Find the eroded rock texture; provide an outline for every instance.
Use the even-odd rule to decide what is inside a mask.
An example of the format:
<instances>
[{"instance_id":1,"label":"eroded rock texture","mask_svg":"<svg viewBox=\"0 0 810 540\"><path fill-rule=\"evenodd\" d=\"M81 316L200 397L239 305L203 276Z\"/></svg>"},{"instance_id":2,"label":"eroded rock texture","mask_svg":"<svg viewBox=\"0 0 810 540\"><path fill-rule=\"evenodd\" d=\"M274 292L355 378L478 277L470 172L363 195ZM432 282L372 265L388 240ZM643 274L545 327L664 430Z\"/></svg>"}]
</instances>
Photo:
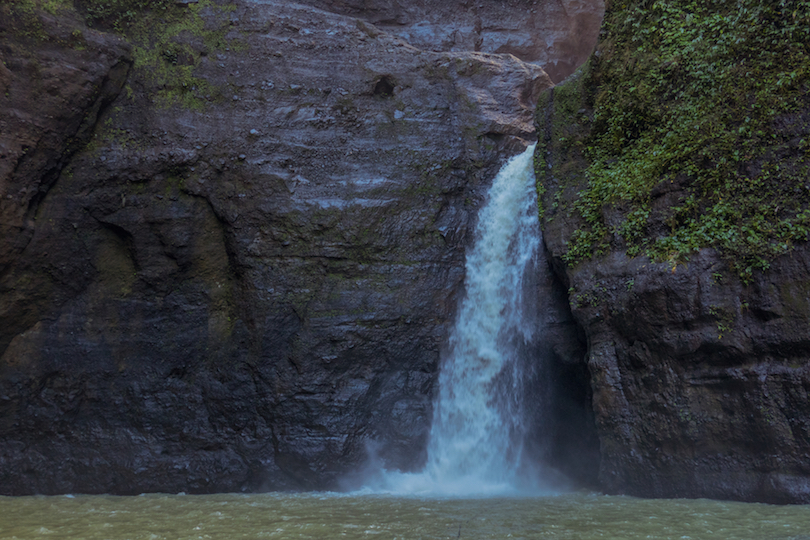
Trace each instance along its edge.
<instances>
[{"instance_id":1,"label":"eroded rock texture","mask_svg":"<svg viewBox=\"0 0 810 540\"><path fill-rule=\"evenodd\" d=\"M573 139L592 129L594 110L588 106L597 86L579 85L575 74L563 87L554 88L537 114L541 126L538 156L544 168L542 198L544 239L558 277L566 283L574 318L586 336L594 412L601 450L599 483L607 492L649 497L702 497L776 503L810 503L810 431L808 391L810 382L810 250L805 242L797 242L792 251L773 260L767 270L756 270L745 283L726 257L707 247L690 254L688 258L656 263L645 256L627 257L627 245L616 232L622 224L620 204L602 209L602 216L611 228L610 246L586 260L572 262L565 257L576 231L586 223L572 208L586 182L584 145L568 144L553 132L565 129ZM671 209L689 194L686 174L675 178L662 178L652 191L647 231L666 231Z\"/></svg>"},{"instance_id":2,"label":"eroded rock texture","mask_svg":"<svg viewBox=\"0 0 810 540\"><path fill-rule=\"evenodd\" d=\"M704 250L685 265L653 263L643 258L629 259L619 252L569 271L573 314L587 335L594 410L601 447L600 485L610 492L652 497L703 497L779 503L806 503L810 498L810 424L806 415L810 377L807 359L810 354L810 285L807 249L802 249L775 262L767 274L759 274L747 286L728 273L726 265L712 250ZM560 244L548 242L552 253L559 253Z\"/></svg>"},{"instance_id":3,"label":"eroded rock texture","mask_svg":"<svg viewBox=\"0 0 810 540\"><path fill-rule=\"evenodd\" d=\"M235 9L190 7L203 24L173 35L152 67L130 68L134 54L121 40L86 28L68 14L45 25L47 38L9 35L3 40L0 106L2 125L2 233L0 254L0 493L9 494L336 488L339 477L366 459L370 443L389 466L407 470L421 465L428 427L436 369L463 279L464 251L486 188L505 157L525 147L534 135L533 106L551 81L542 69L511 56L462 51L436 52L386 30L389 22L369 15L356 19L345 4L335 13L294 3L238 2ZM486 29L489 17L534 5L525 2L489 6L477 15Z\"/></svg>"},{"instance_id":4,"label":"eroded rock texture","mask_svg":"<svg viewBox=\"0 0 810 540\"><path fill-rule=\"evenodd\" d=\"M512 54L522 60L540 64L554 82L559 82L570 74L587 59L595 46L604 10L604 2L599 0L511 0L496 2L486 2L467 0L449 2L394 0L379 2L368 2L360 0L306 0L302 3L365 20L421 49L436 51L469 51Z\"/></svg>"}]
</instances>

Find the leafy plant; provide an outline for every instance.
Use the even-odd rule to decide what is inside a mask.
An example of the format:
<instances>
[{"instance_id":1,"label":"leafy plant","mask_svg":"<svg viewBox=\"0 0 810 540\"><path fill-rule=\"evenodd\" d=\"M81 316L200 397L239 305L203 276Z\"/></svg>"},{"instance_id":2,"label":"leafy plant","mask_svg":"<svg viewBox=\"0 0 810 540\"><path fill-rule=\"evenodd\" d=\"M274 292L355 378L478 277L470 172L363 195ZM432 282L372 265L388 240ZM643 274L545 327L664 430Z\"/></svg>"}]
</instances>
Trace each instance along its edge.
<instances>
[{"instance_id":1,"label":"leafy plant","mask_svg":"<svg viewBox=\"0 0 810 540\"><path fill-rule=\"evenodd\" d=\"M212 51L229 49L238 50L245 46L236 40L226 38L230 25L227 14L235 8L230 4L221 5L211 0L202 0L184 7L165 0L154 2L143 0L91 0L97 4L94 17L99 21L110 22L132 42L136 71L143 80L149 82L154 88L153 98L158 106L178 105L192 109L202 109L210 101L221 100L223 91L195 73L203 55ZM206 10L211 19L208 23L202 16ZM189 44L192 40L198 44L194 48Z\"/></svg>"},{"instance_id":2,"label":"leafy plant","mask_svg":"<svg viewBox=\"0 0 810 540\"><path fill-rule=\"evenodd\" d=\"M605 19L599 51L577 77L554 89L551 145L557 154L550 172L540 171L544 178L577 178L578 191L565 211L578 215L583 225L570 238L566 260L571 264L607 250L612 244L627 249L629 256L645 254L659 260L687 260L691 252L707 247L717 248L744 280L810 234L810 171L806 160L810 128L810 0L657 0L614 1ZM576 171L564 171L573 158L581 159ZM668 205L656 201L662 193L671 193ZM606 220L606 215L621 215L621 220Z\"/></svg>"}]
</instances>

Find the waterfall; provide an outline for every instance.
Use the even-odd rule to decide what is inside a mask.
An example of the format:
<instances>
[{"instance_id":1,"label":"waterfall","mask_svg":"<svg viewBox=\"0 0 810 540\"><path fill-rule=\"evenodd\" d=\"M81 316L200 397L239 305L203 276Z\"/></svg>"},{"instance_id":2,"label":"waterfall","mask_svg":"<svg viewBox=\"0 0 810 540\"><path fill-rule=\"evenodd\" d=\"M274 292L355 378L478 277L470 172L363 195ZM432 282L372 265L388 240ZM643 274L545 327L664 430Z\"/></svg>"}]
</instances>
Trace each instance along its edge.
<instances>
[{"instance_id":1,"label":"waterfall","mask_svg":"<svg viewBox=\"0 0 810 540\"><path fill-rule=\"evenodd\" d=\"M537 475L524 456L527 428L523 383L538 321L535 294L526 294L538 252L540 234L537 210L532 145L524 152L508 161L495 178L479 215L474 244L467 254L465 291L450 338L448 353L442 362L425 469L416 474L386 472L381 490L402 493L429 493L459 495L511 493L536 489L538 485L526 480Z\"/></svg>"},{"instance_id":2,"label":"waterfall","mask_svg":"<svg viewBox=\"0 0 810 540\"><path fill-rule=\"evenodd\" d=\"M537 319L534 298L525 295L525 274L535 260L539 244L539 231L533 163L533 145L523 153L511 159L496 176L480 214L475 234L475 243L466 260L465 292L450 339L450 350L439 375L439 390L429 442L427 471L437 482L450 488L506 488L517 485L526 430L521 387L522 354L533 340Z\"/></svg>"}]
</instances>

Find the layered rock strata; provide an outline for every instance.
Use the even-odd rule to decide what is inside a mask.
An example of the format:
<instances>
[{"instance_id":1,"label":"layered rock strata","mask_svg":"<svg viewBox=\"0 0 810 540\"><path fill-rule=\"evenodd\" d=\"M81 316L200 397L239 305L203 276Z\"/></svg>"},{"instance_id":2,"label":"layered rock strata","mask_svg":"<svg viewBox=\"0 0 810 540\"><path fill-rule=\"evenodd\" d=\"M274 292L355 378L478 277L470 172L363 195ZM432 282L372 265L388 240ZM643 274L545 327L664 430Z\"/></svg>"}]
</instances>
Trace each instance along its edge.
<instances>
[{"instance_id":1,"label":"layered rock strata","mask_svg":"<svg viewBox=\"0 0 810 540\"><path fill-rule=\"evenodd\" d=\"M541 68L505 54L426 51L360 18L287 2L191 3L186 24L156 28L152 49L142 43L133 49L117 38L87 28L71 13L39 14L44 34L8 33L3 43L2 149L2 249L0 253L0 487L2 494L187 492L336 488L342 475L360 466L372 448L388 466L409 470L422 463L438 363L463 279L464 252L486 188L506 156L525 147L534 135L533 108L539 93L552 84ZM563 308L557 326L572 328Z\"/></svg>"},{"instance_id":2,"label":"layered rock strata","mask_svg":"<svg viewBox=\"0 0 810 540\"><path fill-rule=\"evenodd\" d=\"M512 54L522 60L538 64L546 71L554 82L562 81L587 59L595 46L604 10L604 1L564 0L543 1L533 0L510 0L503 2L477 2L469 0L448 2L392 0L372 3L356 0L305 0L304 3L367 21L421 49L433 51L478 52Z\"/></svg>"}]
</instances>

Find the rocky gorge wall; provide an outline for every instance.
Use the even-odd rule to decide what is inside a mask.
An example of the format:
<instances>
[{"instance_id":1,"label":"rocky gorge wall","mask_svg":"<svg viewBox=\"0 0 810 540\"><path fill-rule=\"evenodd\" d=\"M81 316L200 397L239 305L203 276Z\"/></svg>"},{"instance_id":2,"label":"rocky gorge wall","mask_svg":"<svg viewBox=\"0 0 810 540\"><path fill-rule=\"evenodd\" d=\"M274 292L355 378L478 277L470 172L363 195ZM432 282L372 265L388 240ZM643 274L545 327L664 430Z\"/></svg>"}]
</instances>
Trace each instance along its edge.
<instances>
[{"instance_id":1,"label":"rocky gorge wall","mask_svg":"<svg viewBox=\"0 0 810 540\"><path fill-rule=\"evenodd\" d=\"M810 3L703 3L680 1L610 3L596 53L577 74L544 95L538 109L540 140L536 157L544 237L558 277L566 282L573 314L586 336L594 409L601 448L600 485L609 492L651 497L703 497L777 503L810 503L810 401L810 270L807 144L810 133L808 87Z\"/></svg>"},{"instance_id":2,"label":"rocky gorge wall","mask_svg":"<svg viewBox=\"0 0 810 540\"><path fill-rule=\"evenodd\" d=\"M533 111L538 95L553 83L536 61L563 77L586 53L603 6L598 2L416 3L312 2L267 1L170 3L133 21L92 18L93 29L69 2L4 4L0 22L0 344L0 494L187 492L335 488L343 475L363 465L371 445L387 465L409 471L422 463L438 364L463 280L464 253L486 188L502 162L534 138ZM558 465L587 481L594 467L573 469L572 455L597 464L581 340L556 279L549 273L538 281L553 300L547 313L550 341L544 354L553 358L555 378L571 391L557 401L556 446L542 450Z\"/></svg>"}]
</instances>

